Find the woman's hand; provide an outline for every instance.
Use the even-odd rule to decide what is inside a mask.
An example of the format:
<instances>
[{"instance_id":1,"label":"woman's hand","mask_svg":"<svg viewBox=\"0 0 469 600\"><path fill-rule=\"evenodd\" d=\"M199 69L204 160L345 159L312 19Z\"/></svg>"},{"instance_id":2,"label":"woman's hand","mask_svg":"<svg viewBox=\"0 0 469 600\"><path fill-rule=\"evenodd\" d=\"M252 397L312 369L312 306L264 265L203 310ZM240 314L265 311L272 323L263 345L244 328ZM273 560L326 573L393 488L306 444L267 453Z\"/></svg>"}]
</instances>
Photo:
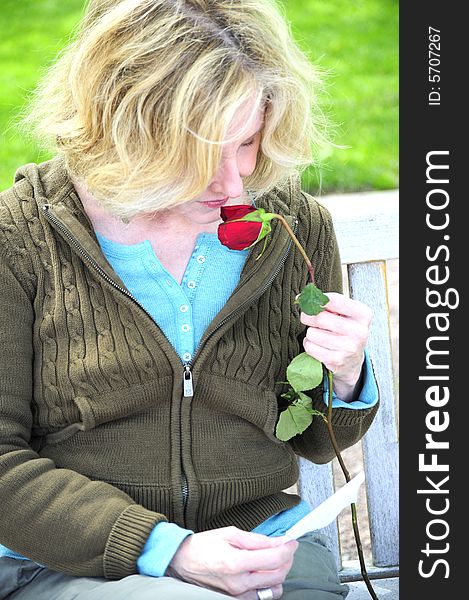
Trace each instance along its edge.
<instances>
[{"instance_id":1,"label":"woman's hand","mask_svg":"<svg viewBox=\"0 0 469 600\"><path fill-rule=\"evenodd\" d=\"M165 574L207 588L216 590L242 600L257 600L257 590L263 588L271 588L275 599L280 598L283 592L282 585L292 565L294 554L299 544L295 540L285 543L282 537L269 537L259 534L246 532L235 527L227 527L194 534L185 539L174 556Z\"/></svg>"},{"instance_id":2,"label":"woman's hand","mask_svg":"<svg viewBox=\"0 0 469 600\"><path fill-rule=\"evenodd\" d=\"M372 318L372 312L370 308L357 300L353 300L341 294L331 292L326 294L330 298L325 310L315 316L311 316L301 313L301 322L308 325L307 331L303 343L306 352L324 364L333 374L333 385L336 395L345 402L354 401L364 358L364 351Z\"/></svg>"}]
</instances>

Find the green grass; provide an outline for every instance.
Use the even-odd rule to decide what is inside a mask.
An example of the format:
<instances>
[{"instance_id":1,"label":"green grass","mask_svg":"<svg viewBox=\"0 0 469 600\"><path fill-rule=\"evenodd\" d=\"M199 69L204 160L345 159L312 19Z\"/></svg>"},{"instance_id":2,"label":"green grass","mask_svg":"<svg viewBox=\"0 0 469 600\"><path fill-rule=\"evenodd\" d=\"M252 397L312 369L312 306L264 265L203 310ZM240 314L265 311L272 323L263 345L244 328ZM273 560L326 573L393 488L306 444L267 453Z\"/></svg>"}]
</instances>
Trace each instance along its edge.
<instances>
[{"instance_id":1,"label":"green grass","mask_svg":"<svg viewBox=\"0 0 469 600\"><path fill-rule=\"evenodd\" d=\"M393 188L398 186L398 1L392 0L285 0L285 5L295 36L313 61L329 72L327 95L323 100L323 107L335 125L334 142L347 149L330 148L322 157L321 179L323 191L349 191ZM27 162L43 160L50 157L27 142L14 126L14 120L42 71L66 42L71 31L80 18L84 0L1 0L0 12L0 190L10 186L16 168ZM310 168L303 176L304 185L314 193L318 191L318 173Z\"/></svg>"},{"instance_id":2,"label":"green grass","mask_svg":"<svg viewBox=\"0 0 469 600\"><path fill-rule=\"evenodd\" d=\"M326 112L337 126L333 142L347 149L331 149L322 156L322 186L324 191L349 191L379 189L390 189L398 187L398 0L287 0L285 4L295 36L312 61L328 72L327 85ZM317 174L310 170L305 174L304 181L306 187L317 190L318 180Z\"/></svg>"},{"instance_id":3,"label":"green grass","mask_svg":"<svg viewBox=\"0 0 469 600\"><path fill-rule=\"evenodd\" d=\"M81 0L2 0L0 6L0 190L8 187L11 183L16 169L24 163L43 160L51 156L39 151L33 144L27 142L14 125L19 110L24 104L29 91L33 89L42 71L53 59L62 46L66 43L72 29L79 20L83 4Z\"/></svg>"}]
</instances>

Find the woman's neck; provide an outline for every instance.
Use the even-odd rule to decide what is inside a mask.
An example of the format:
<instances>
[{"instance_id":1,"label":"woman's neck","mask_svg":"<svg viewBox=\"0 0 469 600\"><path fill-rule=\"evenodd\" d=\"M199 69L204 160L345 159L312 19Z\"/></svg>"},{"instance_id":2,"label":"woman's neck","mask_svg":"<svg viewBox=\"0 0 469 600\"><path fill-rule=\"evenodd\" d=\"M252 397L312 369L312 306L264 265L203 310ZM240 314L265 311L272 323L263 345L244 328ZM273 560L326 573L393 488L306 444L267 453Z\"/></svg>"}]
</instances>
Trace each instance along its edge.
<instances>
[{"instance_id":1,"label":"woman's neck","mask_svg":"<svg viewBox=\"0 0 469 600\"><path fill-rule=\"evenodd\" d=\"M134 217L129 222L125 222L120 218L106 211L101 205L86 189L82 184L74 182L74 186L95 231L104 237L114 242L130 245L149 240L154 247L155 252L157 247L172 245L176 245L182 240L194 241L200 233L217 233L219 221L211 223L201 224L191 222L182 214L178 212L173 212L169 209L153 214L146 214Z\"/></svg>"},{"instance_id":2,"label":"woman's neck","mask_svg":"<svg viewBox=\"0 0 469 600\"><path fill-rule=\"evenodd\" d=\"M127 223L123 222L120 218L106 211L94 197L80 184L74 183L77 193L92 224L94 231L111 241L126 245L133 245L148 240L160 262L179 284L180 283L196 243L197 238L200 233L216 233L219 221L202 224L191 222L182 212L167 210L159 212L155 215L148 215L136 216Z\"/></svg>"}]
</instances>

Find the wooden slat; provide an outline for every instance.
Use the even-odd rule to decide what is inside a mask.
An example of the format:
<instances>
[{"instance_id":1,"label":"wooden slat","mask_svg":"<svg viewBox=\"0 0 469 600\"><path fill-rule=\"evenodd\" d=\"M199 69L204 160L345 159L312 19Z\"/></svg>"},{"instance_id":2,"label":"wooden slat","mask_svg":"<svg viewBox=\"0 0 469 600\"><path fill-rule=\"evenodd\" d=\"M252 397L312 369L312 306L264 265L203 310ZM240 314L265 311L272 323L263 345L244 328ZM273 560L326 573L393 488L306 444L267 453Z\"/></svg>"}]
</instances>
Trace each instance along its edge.
<instances>
[{"instance_id":1,"label":"wooden slat","mask_svg":"<svg viewBox=\"0 0 469 600\"><path fill-rule=\"evenodd\" d=\"M300 496L309 503L314 508L334 493L332 467L332 463L321 465L314 464L300 457L299 462L300 472L298 484L298 491ZM319 531L329 537L331 544L330 548L334 555L335 555L338 569L341 569L341 561L337 522L335 521Z\"/></svg>"},{"instance_id":2,"label":"wooden slat","mask_svg":"<svg viewBox=\"0 0 469 600\"><path fill-rule=\"evenodd\" d=\"M362 580L359 562L357 559L353 561L346 561L343 563L343 567L339 574L340 580L343 583ZM366 563L366 569L370 580L377 579L386 579L399 577L399 566L387 567L376 567Z\"/></svg>"},{"instance_id":3,"label":"wooden slat","mask_svg":"<svg viewBox=\"0 0 469 600\"><path fill-rule=\"evenodd\" d=\"M350 296L365 303L375 311L367 347L374 366L380 392L380 407L373 423L363 440L364 462L367 486L367 494L373 562L377 566L390 566L399 564L398 546L399 532L399 504L398 445L390 334L389 315L386 288L385 262L375 262L348 266Z\"/></svg>"},{"instance_id":4,"label":"wooden slat","mask_svg":"<svg viewBox=\"0 0 469 600\"><path fill-rule=\"evenodd\" d=\"M381 193L333 195L317 199L331 212L340 250L342 263L347 264L350 296L367 304L374 309L374 318L367 347L373 362L380 391L381 406L371 427L363 439L364 463L366 478L368 507L373 563L377 567L393 567L399 564L398 547L398 445L389 317L385 268L384 261L399 258L398 229L398 190ZM332 465L314 465L300 458L300 468L299 493L315 507L333 492ZM338 564L340 569L340 545L337 539L337 527L335 522L324 531L332 540ZM348 567L346 577L356 577L359 571Z\"/></svg>"},{"instance_id":5,"label":"wooden slat","mask_svg":"<svg viewBox=\"0 0 469 600\"><path fill-rule=\"evenodd\" d=\"M326 207L331 213L343 263L356 263L377 260L387 260L399 258L398 229L398 192L392 190L388 192L332 195L317 198L320 204Z\"/></svg>"}]
</instances>

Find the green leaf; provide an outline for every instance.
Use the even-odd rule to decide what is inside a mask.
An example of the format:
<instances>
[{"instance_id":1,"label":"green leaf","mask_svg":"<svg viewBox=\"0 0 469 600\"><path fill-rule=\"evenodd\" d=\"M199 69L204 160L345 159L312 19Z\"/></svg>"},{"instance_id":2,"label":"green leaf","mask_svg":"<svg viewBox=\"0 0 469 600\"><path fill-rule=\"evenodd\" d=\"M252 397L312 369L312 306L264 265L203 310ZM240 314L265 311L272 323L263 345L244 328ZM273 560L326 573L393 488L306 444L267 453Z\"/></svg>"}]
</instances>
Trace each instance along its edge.
<instances>
[{"instance_id":1,"label":"green leaf","mask_svg":"<svg viewBox=\"0 0 469 600\"><path fill-rule=\"evenodd\" d=\"M268 213L264 208L259 208L249 213L238 219L233 220L236 221L261 222L267 223L273 219L277 218L277 214L273 213ZM269 229L270 232L270 226Z\"/></svg>"},{"instance_id":2,"label":"green leaf","mask_svg":"<svg viewBox=\"0 0 469 600\"><path fill-rule=\"evenodd\" d=\"M285 393L281 394L281 397L285 398L290 404L294 402L298 398L298 394L294 389L290 387Z\"/></svg>"},{"instance_id":3,"label":"green leaf","mask_svg":"<svg viewBox=\"0 0 469 600\"><path fill-rule=\"evenodd\" d=\"M315 411L312 407L312 402L311 398L302 392L297 392L290 386L286 393L280 395L287 400L289 404L299 404L307 408L311 411L311 414L316 414L320 411Z\"/></svg>"},{"instance_id":4,"label":"green leaf","mask_svg":"<svg viewBox=\"0 0 469 600\"><path fill-rule=\"evenodd\" d=\"M263 239L264 239L264 244L262 249L256 260L259 260L262 256L266 248L268 239L267 238L271 231L271 227L270 223L266 222L263 222L262 226L257 239L254 243L249 246L249 248L253 247Z\"/></svg>"},{"instance_id":5,"label":"green leaf","mask_svg":"<svg viewBox=\"0 0 469 600\"><path fill-rule=\"evenodd\" d=\"M305 352L303 352L295 357L290 363L286 372L287 378L290 384L296 392L300 392L310 390L314 388L320 384L323 378L322 363L315 359Z\"/></svg>"},{"instance_id":6,"label":"green leaf","mask_svg":"<svg viewBox=\"0 0 469 600\"><path fill-rule=\"evenodd\" d=\"M312 422L313 416L306 406L296 402L281 412L279 420L276 427L276 437L282 441L287 441L296 435L300 434L307 429Z\"/></svg>"},{"instance_id":7,"label":"green leaf","mask_svg":"<svg viewBox=\"0 0 469 600\"><path fill-rule=\"evenodd\" d=\"M296 392L297 398L296 403L297 403L303 406L312 410L312 399L307 395L302 392Z\"/></svg>"},{"instance_id":8,"label":"green leaf","mask_svg":"<svg viewBox=\"0 0 469 600\"><path fill-rule=\"evenodd\" d=\"M278 215L274 213L268 213L263 209L262 208L263 212L261 215L264 222L269 222L274 219L279 217L278 216Z\"/></svg>"},{"instance_id":9,"label":"green leaf","mask_svg":"<svg viewBox=\"0 0 469 600\"><path fill-rule=\"evenodd\" d=\"M262 239L271 233L271 228L272 230L270 223L266 222L263 222L261 229L261 230L258 237L258 241Z\"/></svg>"},{"instance_id":10,"label":"green leaf","mask_svg":"<svg viewBox=\"0 0 469 600\"><path fill-rule=\"evenodd\" d=\"M295 303L299 304L302 311L309 315L317 315L325 309L325 305L329 302L329 298L318 288L310 282L302 291L295 301Z\"/></svg>"},{"instance_id":11,"label":"green leaf","mask_svg":"<svg viewBox=\"0 0 469 600\"><path fill-rule=\"evenodd\" d=\"M252 222L263 222L264 220L260 211L265 209L257 209L257 210L249 213L237 219L233 219L231 222L245 221Z\"/></svg>"},{"instance_id":12,"label":"green leaf","mask_svg":"<svg viewBox=\"0 0 469 600\"><path fill-rule=\"evenodd\" d=\"M308 396L302 392L297 392L297 401L293 404L298 404L304 406L308 412L312 415L316 415L322 417L320 418L325 418L325 413L315 409L312 406L312 399Z\"/></svg>"}]
</instances>

